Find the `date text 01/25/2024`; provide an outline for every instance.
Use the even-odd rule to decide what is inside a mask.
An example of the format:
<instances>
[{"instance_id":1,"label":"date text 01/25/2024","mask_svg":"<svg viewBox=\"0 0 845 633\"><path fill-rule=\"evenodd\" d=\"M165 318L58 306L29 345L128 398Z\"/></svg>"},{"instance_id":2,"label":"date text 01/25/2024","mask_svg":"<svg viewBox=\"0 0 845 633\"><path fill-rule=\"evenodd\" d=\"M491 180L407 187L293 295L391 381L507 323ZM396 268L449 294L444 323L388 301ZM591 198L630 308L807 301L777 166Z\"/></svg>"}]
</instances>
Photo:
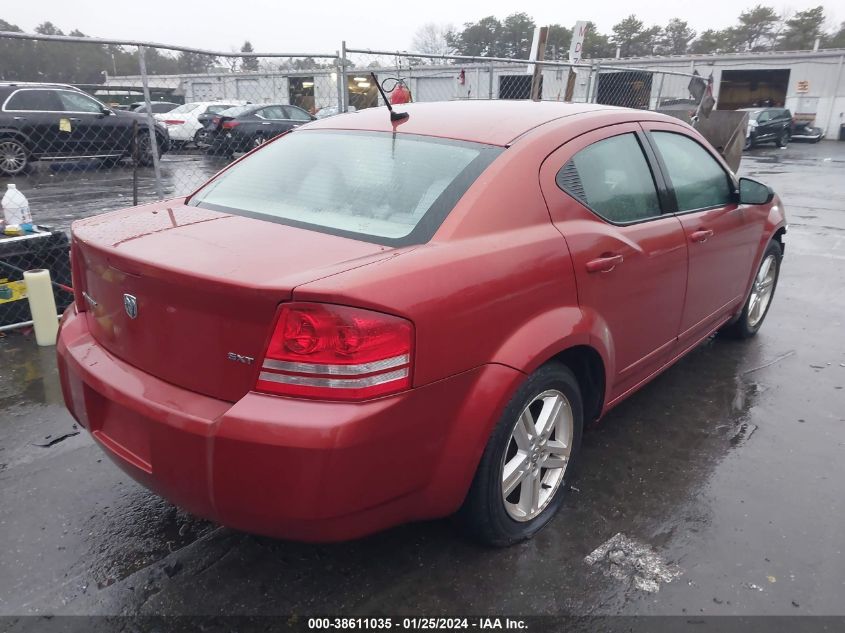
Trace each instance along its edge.
<instances>
[{"instance_id":1,"label":"date text 01/25/2024","mask_svg":"<svg viewBox=\"0 0 845 633\"><path fill-rule=\"evenodd\" d=\"M466 630L470 629L489 630L521 630L527 628L525 621L520 619L489 617L467 618L407 617L401 619L385 617L373 617L369 618L309 618L307 625L309 630L329 630L333 629L350 630L387 630L395 628L405 630Z\"/></svg>"}]
</instances>

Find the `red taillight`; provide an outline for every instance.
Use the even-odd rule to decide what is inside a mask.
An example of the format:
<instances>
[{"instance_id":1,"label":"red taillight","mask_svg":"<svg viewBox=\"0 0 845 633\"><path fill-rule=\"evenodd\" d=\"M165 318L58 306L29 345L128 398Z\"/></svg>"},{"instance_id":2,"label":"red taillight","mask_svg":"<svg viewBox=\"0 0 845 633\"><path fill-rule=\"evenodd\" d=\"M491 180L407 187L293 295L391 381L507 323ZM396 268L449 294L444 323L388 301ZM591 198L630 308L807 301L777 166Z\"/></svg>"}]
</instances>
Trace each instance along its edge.
<instances>
[{"instance_id":1,"label":"red taillight","mask_svg":"<svg viewBox=\"0 0 845 633\"><path fill-rule=\"evenodd\" d=\"M258 391L281 395L330 400L362 400L410 389L413 339L413 325L405 319L372 311L345 306L311 303L290 303L282 306L262 364L256 387Z\"/></svg>"},{"instance_id":2,"label":"red taillight","mask_svg":"<svg viewBox=\"0 0 845 633\"><path fill-rule=\"evenodd\" d=\"M185 123L185 121L183 120L174 120L170 119L172 120L166 120L163 122L167 125L181 125Z\"/></svg>"},{"instance_id":3,"label":"red taillight","mask_svg":"<svg viewBox=\"0 0 845 633\"><path fill-rule=\"evenodd\" d=\"M227 121L222 124L223 129L231 129L239 125L241 123L240 122L232 120L233 121Z\"/></svg>"}]
</instances>

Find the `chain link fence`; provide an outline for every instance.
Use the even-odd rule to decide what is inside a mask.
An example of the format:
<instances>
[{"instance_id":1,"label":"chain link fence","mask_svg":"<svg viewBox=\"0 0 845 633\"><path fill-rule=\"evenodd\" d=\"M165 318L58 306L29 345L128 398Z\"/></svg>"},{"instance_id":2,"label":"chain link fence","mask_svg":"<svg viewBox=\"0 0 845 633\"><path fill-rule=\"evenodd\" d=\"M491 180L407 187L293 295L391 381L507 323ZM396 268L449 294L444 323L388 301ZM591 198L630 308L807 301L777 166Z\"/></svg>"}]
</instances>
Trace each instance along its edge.
<instances>
[{"instance_id":1,"label":"chain link fence","mask_svg":"<svg viewBox=\"0 0 845 633\"><path fill-rule=\"evenodd\" d=\"M35 223L65 232L73 220L132 205L189 194L237 156L286 131L315 119L382 105L376 81L396 103L481 99L529 99L581 103L596 103L646 109L695 111L699 101L691 96L692 75L589 63L541 62L484 57L440 56L342 47L338 53L270 53L213 51L133 41L1 32L0 37L0 197L11 182L27 197ZM0 253L7 266L0 269L0 316L9 302L20 302L18 267ZM70 286L63 261L41 257L39 266L55 269L61 285ZM69 302L67 293L57 289L57 305Z\"/></svg>"}]
</instances>

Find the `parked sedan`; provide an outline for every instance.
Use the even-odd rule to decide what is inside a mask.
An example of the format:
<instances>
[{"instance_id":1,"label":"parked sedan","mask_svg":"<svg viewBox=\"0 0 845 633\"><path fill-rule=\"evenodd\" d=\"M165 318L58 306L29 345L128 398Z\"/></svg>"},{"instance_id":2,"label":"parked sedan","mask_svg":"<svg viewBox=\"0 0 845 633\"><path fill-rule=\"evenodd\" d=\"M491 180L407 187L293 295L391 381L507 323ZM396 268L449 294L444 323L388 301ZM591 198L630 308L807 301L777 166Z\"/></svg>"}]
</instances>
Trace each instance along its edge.
<instances>
[{"instance_id":1,"label":"parked sedan","mask_svg":"<svg viewBox=\"0 0 845 633\"><path fill-rule=\"evenodd\" d=\"M748 119L746 139L744 150L766 142L771 142L782 148L787 146L791 138L792 116L788 109L780 108L747 108L739 110L748 112Z\"/></svg>"},{"instance_id":2,"label":"parked sedan","mask_svg":"<svg viewBox=\"0 0 845 633\"><path fill-rule=\"evenodd\" d=\"M198 145L204 142L204 127L209 118L214 116L239 104L236 100L227 102L190 102L182 105L164 114L156 115L156 119L166 125L171 139L175 143L181 145L189 142L193 142Z\"/></svg>"},{"instance_id":3,"label":"parked sedan","mask_svg":"<svg viewBox=\"0 0 845 633\"><path fill-rule=\"evenodd\" d=\"M194 195L75 222L72 245L75 303L63 316L57 350L66 406L114 462L143 484L185 509L238 529L290 539L325 541L353 538L401 523L456 514L465 528L483 542L506 545L534 535L561 509L577 463L583 427L616 406L715 332L744 339L757 334L769 310L780 272L786 223L781 202L765 184L735 176L714 149L689 125L657 113L584 104L519 101L462 101L402 105L410 117L396 124L384 107L323 119L281 137L222 170Z\"/></svg>"},{"instance_id":4,"label":"parked sedan","mask_svg":"<svg viewBox=\"0 0 845 633\"><path fill-rule=\"evenodd\" d=\"M251 104L226 110L214 117L206 127L207 139L209 146L208 152L212 154L230 155L236 152L248 151L281 134L315 119L312 115L296 106L279 104Z\"/></svg>"}]
</instances>

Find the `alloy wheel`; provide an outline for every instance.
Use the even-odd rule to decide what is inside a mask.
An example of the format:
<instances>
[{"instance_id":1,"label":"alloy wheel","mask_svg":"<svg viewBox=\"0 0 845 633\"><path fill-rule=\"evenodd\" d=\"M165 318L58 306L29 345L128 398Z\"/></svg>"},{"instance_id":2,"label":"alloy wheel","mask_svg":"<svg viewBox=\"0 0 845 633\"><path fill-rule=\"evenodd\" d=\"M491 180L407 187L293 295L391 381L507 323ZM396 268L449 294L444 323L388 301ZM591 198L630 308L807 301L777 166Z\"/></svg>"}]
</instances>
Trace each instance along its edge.
<instances>
[{"instance_id":1,"label":"alloy wheel","mask_svg":"<svg viewBox=\"0 0 845 633\"><path fill-rule=\"evenodd\" d=\"M0 171L10 175L14 175L23 171L27 163L27 158L25 149L19 142L12 140L0 141Z\"/></svg>"},{"instance_id":2,"label":"alloy wheel","mask_svg":"<svg viewBox=\"0 0 845 633\"><path fill-rule=\"evenodd\" d=\"M754 328L759 324L765 314L771 300L777 275L777 271L778 265L776 261L775 256L770 254L764 260L761 265L753 284L748 307L747 315L749 327Z\"/></svg>"},{"instance_id":3,"label":"alloy wheel","mask_svg":"<svg viewBox=\"0 0 845 633\"><path fill-rule=\"evenodd\" d=\"M565 395L557 390L547 390L537 396L525 407L515 423L501 465L501 491L505 509L510 518L521 522L530 521L539 515L551 501L562 483L568 465L573 443L573 414L571 406Z\"/></svg>"}]
</instances>

